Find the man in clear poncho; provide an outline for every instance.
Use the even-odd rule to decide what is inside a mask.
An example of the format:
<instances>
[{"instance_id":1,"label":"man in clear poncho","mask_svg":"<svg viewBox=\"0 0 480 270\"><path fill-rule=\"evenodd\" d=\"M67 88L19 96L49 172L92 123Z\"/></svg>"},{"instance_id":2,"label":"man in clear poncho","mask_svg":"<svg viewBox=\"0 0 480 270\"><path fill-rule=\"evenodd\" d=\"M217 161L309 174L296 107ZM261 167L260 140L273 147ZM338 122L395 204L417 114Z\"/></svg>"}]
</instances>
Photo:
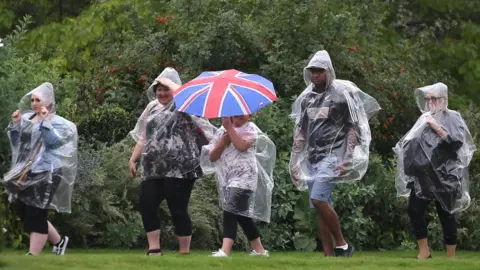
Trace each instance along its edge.
<instances>
[{"instance_id":1,"label":"man in clear poncho","mask_svg":"<svg viewBox=\"0 0 480 270\"><path fill-rule=\"evenodd\" d=\"M468 167L476 148L473 143L469 130L459 113L448 109L448 88L443 82L416 89L415 98L422 114L410 131L398 142L394 150L398 157L396 187L399 196L409 197L408 213L410 217L419 246L419 259L431 258L428 246L426 212L429 203L434 199L444 234L444 241L447 246L447 257L455 257L457 227L454 213L465 210L469 206L471 199L468 192Z\"/></svg>"},{"instance_id":2,"label":"man in clear poncho","mask_svg":"<svg viewBox=\"0 0 480 270\"><path fill-rule=\"evenodd\" d=\"M150 100L156 95L156 99L150 102L140 117L135 128L130 134L137 143L130 159L129 165L132 178L136 176L137 162L141 158L142 179L140 190L140 210L149 245L148 255L162 255L160 244L160 221L157 214L158 207L162 201L166 200L172 217L179 245L179 254L186 254L190 253L190 246L192 231L191 219L188 213L188 204L195 180L203 175L199 162L201 147L207 144L213 136L215 129L208 121L176 110L173 98L173 91L179 87L181 82L178 74L173 68L166 68L155 80L147 91Z\"/></svg>"},{"instance_id":3,"label":"man in clear poncho","mask_svg":"<svg viewBox=\"0 0 480 270\"><path fill-rule=\"evenodd\" d=\"M58 255L64 255L68 240L66 236L61 237L53 226L47 219L47 210L49 209L70 214L72 193L76 175L77 165L77 132L76 125L56 114L53 86L49 83L44 83L31 91L22 98L19 105L19 109L12 114L12 121L7 128L12 150L12 168L4 175L3 184L11 202L17 201L19 215L24 224L24 231L30 232L30 246L28 255L39 255L48 239L54 246L54 252Z\"/></svg>"},{"instance_id":4,"label":"man in clear poncho","mask_svg":"<svg viewBox=\"0 0 480 270\"><path fill-rule=\"evenodd\" d=\"M272 189L274 185L272 176L276 158L276 148L274 143L251 121L249 115L240 115L223 119L223 125L209 145L202 147L201 166L206 174L215 173L221 206L224 211L223 216L223 239L222 248L212 254L212 257L225 257L229 255L237 233L237 222L241 226L250 242L252 249L251 256L268 256L268 251L263 248L260 238L260 234L253 220L270 222Z\"/></svg>"},{"instance_id":5,"label":"man in clear poncho","mask_svg":"<svg viewBox=\"0 0 480 270\"><path fill-rule=\"evenodd\" d=\"M336 79L331 60L327 51L318 51L304 69L304 79L307 87L296 100L293 105L291 116L295 121L294 139L290 163L290 172L293 183L301 190L309 189L310 207L316 209L319 222L319 232L323 247L326 256L344 256L349 257L353 255L353 247L344 240L341 230L338 217L331 205L331 196L333 189L337 183L351 183L360 180L367 171L371 136L368 120L380 108L375 99L361 91L355 84L349 81ZM336 248L333 247L332 236L335 240Z\"/></svg>"}]
</instances>

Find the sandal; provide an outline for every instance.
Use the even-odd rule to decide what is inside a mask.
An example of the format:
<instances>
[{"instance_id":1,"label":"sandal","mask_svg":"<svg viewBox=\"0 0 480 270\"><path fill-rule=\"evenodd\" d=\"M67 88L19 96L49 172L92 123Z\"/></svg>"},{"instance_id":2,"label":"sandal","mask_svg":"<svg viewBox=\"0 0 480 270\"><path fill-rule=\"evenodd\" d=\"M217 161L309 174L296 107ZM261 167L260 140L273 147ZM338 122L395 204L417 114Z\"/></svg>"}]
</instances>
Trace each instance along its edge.
<instances>
[{"instance_id":1,"label":"sandal","mask_svg":"<svg viewBox=\"0 0 480 270\"><path fill-rule=\"evenodd\" d=\"M432 259L432 255L431 254L426 258L424 259ZM421 260L423 259L420 259L417 255L416 259Z\"/></svg>"},{"instance_id":2,"label":"sandal","mask_svg":"<svg viewBox=\"0 0 480 270\"><path fill-rule=\"evenodd\" d=\"M148 250L146 256L154 256L149 254L161 254L158 256L163 256L163 254L161 250L162 249L151 249L153 250Z\"/></svg>"}]
</instances>

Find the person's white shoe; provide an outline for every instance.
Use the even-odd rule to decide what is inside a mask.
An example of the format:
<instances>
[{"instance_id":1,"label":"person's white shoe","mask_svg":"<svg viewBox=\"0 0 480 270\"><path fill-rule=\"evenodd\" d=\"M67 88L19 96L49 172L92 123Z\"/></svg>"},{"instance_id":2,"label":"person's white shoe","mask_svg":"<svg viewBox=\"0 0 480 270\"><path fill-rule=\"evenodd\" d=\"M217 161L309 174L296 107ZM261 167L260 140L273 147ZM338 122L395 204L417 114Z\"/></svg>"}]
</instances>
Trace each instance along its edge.
<instances>
[{"instance_id":1,"label":"person's white shoe","mask_svg":"<svg viewBox=\"0 0 480 270\"><path fill-rule=\"evenodd\" d=\"M251 256L260 256L269 257L269 251L267 250L264 251L264 253L259 253L254 250L248 255Z\"/></svg>"},{"instance_id":2,"label":"person's white shoe","mask_svg":"<svg viewBox=\"0 0 480 270\"><path fill-rule=\"evenodd\" d=\"M228 257L228 255L221 249L217 250L219 251L214 252L213 251L211 255L208 256L211 257Z\"/></svg>"}]
</instances>

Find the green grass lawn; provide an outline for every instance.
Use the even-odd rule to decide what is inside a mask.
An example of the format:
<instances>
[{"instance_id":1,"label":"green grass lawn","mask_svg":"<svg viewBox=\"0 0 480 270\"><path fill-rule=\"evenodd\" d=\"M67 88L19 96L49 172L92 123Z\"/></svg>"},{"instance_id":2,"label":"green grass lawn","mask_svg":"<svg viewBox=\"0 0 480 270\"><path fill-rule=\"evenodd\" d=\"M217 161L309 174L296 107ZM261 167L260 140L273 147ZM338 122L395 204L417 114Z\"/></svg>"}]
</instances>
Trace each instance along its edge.
<instances>
[{"instance_id":1,"label":"green grass lawn","mask_svg":"<svg viewBox=\"0 0 480 270\"><path fill-rule=\"evenodd\" d=\"M190 255L181 256L172 251L167 251L163 257L145 257L143 251L90 250L68 250L65 256L61 257L50 254L45 250L41 256L24 256L25 252L19 251L5 250L0 253L1 269L33 269L37 270L70 269L110 269L114 270L129 269L138 269L142 270L153 269L182 269L191 270L214 269L245 269L249 270L260 269L314 269L318 270L327 269L365 269L369 270L382 269L453 269L457 270L468 269L480 269L480 252L459 252L456 259L446 259L443 252L435 252L432 259L421 261L414 259L417 253L411 252L356 252L353 258L325 258L322 253L314 252L272 252L270 258L250 258L247 252L234 252L230 258L208 258L210 252L202 251L195 251Z\"/></svg>"}]
</instances>

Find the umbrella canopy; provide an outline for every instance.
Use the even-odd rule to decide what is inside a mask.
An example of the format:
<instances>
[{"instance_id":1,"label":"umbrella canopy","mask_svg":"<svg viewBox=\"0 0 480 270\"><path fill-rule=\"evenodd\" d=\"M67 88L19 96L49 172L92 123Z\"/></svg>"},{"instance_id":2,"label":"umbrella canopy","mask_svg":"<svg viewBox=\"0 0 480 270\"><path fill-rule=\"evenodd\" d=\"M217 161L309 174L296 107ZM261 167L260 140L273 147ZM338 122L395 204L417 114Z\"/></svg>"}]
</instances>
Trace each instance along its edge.
<instances>
[{"instance_id":1,"label":"umbrella canopy","mask_svg":"<svg viewBox=\"0 0 480 270\"><path fill-rule=\"evenodd\" d=\"M194 79L186 83L178 89L174 91L174 100L178 110L184 112L201 117L212 118L226 117L238 115L249 115L268 105L277 99L275 91L272 82L261 76L256 74L249 74L233 69L221 71L210 71L204 72Z\"/></svg>"}]
</instances>

